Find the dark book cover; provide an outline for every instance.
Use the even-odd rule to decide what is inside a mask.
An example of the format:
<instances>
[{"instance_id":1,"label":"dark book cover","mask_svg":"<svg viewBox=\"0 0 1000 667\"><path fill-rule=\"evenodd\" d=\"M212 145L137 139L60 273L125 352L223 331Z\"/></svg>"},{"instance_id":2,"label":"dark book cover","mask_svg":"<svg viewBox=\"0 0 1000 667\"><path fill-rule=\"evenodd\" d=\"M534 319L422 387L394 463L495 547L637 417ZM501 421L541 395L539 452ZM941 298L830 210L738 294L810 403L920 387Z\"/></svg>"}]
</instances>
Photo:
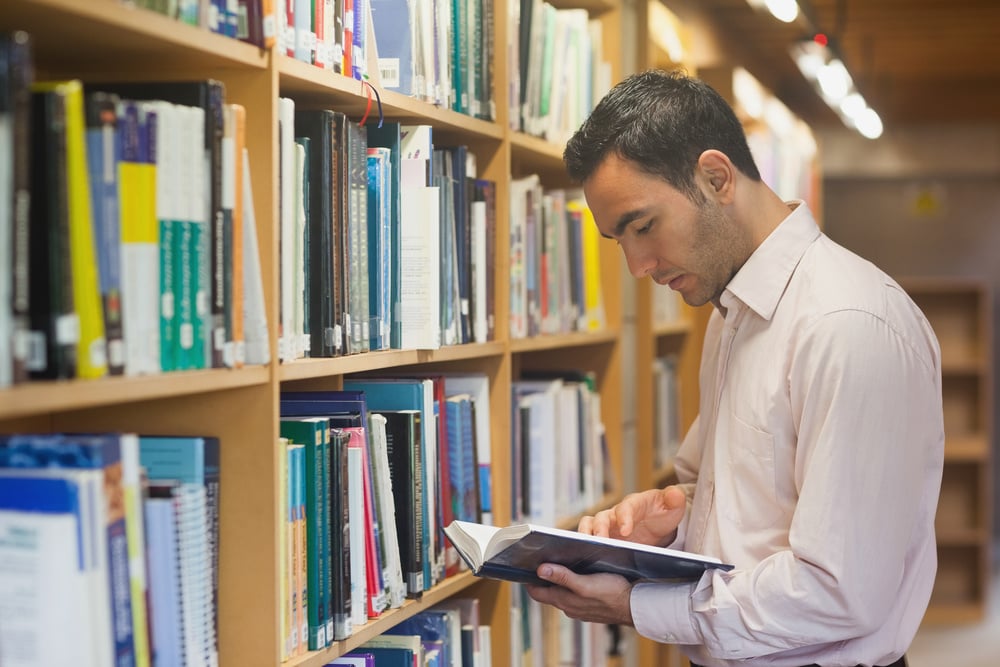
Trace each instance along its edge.
<instances>
[{"instance_id":1,"label":"dark book cover","mask_svg":"<svg viewBox=\"0 0 1000 667\"><path fill-rule=\"evenodd\" d=\"M331 197L333 204L331 236L336 240L336 250L333 254L333 265L332 270L334 282L333 288L334 310L338 324L338 337L344 354L352 354L351 335L352 327L349 298L353 276L350 271L349 250L351 246L349 237L350 229L349 217L350 177L348 159L350 140L348 126L350 122L346 115L334 111L333 146L333 164L331 178Z\"/></svg>"},{"instance_id":2,"label":"dark book cover","mask_svg":"<svg viewBox=\"0 0 1000 667\"><path fill-rule=\"evenodd\" d=\"M33 78L32 40L27 32L17 31L0 38L0 103L10 115L12 124L11 165L13 170L11 200L0 204L10 207L12 226L11 254L12 280L11 287L13 382L22 382L28 379L28 354L31 325L30 300L31 173L32 137L32 98L30 88Z\"/></svg>"},{"instance_id":3,"label":"dark book cover","mask_svg":"<svg viewBox=\"0 0 1000 667\"><path fill-rule=\"evenodd\" d=\"M599 537L562 529L526 524L522 524L501 528L468 522L455 521L444 530L472 570L477 576L538 585L549 585L535 574L542 563L560 564L579 574L609 573L621 575L630 581L658 581L667 582L697 580L706 570L717 569L725 572L734 568L716 559L682 551L650 546L613 538Z\"/></svg>"},{"instance_id":4,"label":"dark book cover","mask_svg":"<svg viewBox=\"0 0 1000 667\"><path fill-rule=\"evenodd\" d=\"M32 191L46 195L35 198L31 210L31 232L29 242L30 264L30 282L33 287L30 302L31 343L27 367L33 379L68 379L76 376L78 327L74 325L76 314L73 297L71 268L67 180L65 106L63 97L54 91L32 93Z\"/></svg>"},{"instance_id":5,"label":"dark book cover","mask_svg":"<svg viewBox=\"0 0 1000 667\"><path fill-rule=\"evenodd\" d=\"M394 500L396 526L399 539L400 554L408 597L420 598L424 589L423 500L423 458L421 432L421 415L418 410L406 411L378 411L386 418L386 441Z\"/></svg>"},{"instance_id":6,"label":"dark book cover","mask_svg":"<svg viewBox=\"0 0 1000 667\"><path fill-rule=\"evenodd\" d=\"M348 454L349 434L341 428L331 428L329 450L330 488L330 544L332 585L331 590L331 603L333 623L333 639L338 641L348 638L352 633L351 558L350 523L348 483Z\"/></svg>"},{"instance_id":7,"label":"dark book cover","mask_svg":"<svg viewBox=\"0 0 1000 667\"><path fill-rule=\"evenodd\" d=\"M307 272L310 276L309 289L306 295L309 307L310 357L332 357L342 353L342 342L339 334L335 294L335 271L339 240L333 235L336 192L325 185L334 183L335 155L335 141L334 132L336 113L331 111L296 110L295 115L295 133L300 137L309 139L308 171L309 177L308 203L309 213L308 225L309 249Z\"/></svg>"}]
</instances>

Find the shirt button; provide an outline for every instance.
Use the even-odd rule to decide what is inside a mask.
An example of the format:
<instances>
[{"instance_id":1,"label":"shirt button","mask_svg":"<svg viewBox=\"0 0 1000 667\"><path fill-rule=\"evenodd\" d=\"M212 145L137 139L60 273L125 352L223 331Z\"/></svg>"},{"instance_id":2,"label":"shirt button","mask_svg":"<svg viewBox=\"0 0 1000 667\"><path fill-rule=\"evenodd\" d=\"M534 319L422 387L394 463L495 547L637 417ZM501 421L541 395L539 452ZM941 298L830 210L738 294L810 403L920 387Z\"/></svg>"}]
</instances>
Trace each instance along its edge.
<instances>
[{"instance_id":1,"label":"shirt button","mask_svg":"<svg viewBox=\"0 0 1000 667\"><path fill-rule=\"evenodd\" d=\"M677 639L675 635L670 633L668 633L664 635L663 641L666 643L674 643L678 640Z\"/></svg>"}]
</instances>

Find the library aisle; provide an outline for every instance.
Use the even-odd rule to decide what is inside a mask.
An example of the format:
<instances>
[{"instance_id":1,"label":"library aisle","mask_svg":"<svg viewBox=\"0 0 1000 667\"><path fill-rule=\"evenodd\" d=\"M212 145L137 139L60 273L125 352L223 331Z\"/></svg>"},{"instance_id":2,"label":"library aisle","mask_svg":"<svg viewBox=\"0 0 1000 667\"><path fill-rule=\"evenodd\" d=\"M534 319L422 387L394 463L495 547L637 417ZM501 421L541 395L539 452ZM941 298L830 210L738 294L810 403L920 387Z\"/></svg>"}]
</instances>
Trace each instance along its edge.
<instances>
[{"instance_id":1,"label":"library aisle","mask_svg":"<svg viewBox=\"0 0 1000 667\"><path fill-rule=\"evenodd\" d=\"M909 667L939 667L943 665L960 665L964 667L996 667L1000 662L1000 558L994 564L992 582L988 597L990 601L984 618L980 623L952 626L942 625L922 627L908 651ZM1000 544L994 544L995 554L1000 550Z\"/></svg>"}]
</instances>

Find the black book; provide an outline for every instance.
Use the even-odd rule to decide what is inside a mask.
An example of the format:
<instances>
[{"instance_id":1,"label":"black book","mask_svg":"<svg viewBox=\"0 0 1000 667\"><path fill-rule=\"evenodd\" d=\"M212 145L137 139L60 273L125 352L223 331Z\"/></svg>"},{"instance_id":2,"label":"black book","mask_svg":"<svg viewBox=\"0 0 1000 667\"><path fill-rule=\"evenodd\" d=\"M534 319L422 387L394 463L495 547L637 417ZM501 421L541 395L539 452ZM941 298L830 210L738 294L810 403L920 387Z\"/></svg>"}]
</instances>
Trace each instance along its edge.
<instances>
[{"instance_id":1,"label":"black book","mask_svg":"<svg viewBox=\"0 0 1000 667\"><path fill-rule=\"evenodd\" d=\"M28 379L27 343L31 326L30 311L30 255L31 201L32 103L30 87L33 78L32 41L27 32L19 31L0 37L0 113L10 118L10 152L9 164L12 170L12 190L4 194L9 195L8 201L0 201L0 206L8 209L12 228L2 233L11 233L9 263L10 277L10 301L0 306L11 311L12 379L15 383Z\"/></svg>"},{"instance_id":2,"label":"black book","mask_svg":"<svg viewBox=\"0 0 1000 667\"><path fill-rule=\"evenodd\" d=\"M68 379L76 376L78 328L73 324L76 320L71 271L66 150L66 115L64 97L56 91L32 92L32 142L31 179L33 192L37 194L31 208L31 231L29 243L30 281L33 288L30 303L31 350L27 361L31 377L41 379Z\"/></svg>"},{"instance_id":3,"label":"black book","mask_svg":"<svg viewBox=\"0 0 1000 667\"><path fill-rule=\"evenodd\" d=\"M421 413L416 410L402 411L379 411L386 418L386 441L394 503L396 524L403 575L406 585L407 597L420 598L424 589L423 542L423 450L421 435Z\"/></svg>"},{"instance_id":4,"label":"black book","mask_svg":"<svg viewBox=\"0 0 1000 667\"><path fill-rule=\"evenodd\" d=\"M310 277L307 295L310 341L310 357L332 357L343 353L342 335L340 331L337 270L339 266L340 244L339 238L334 232L338 190L335 185L336 154L335 150L337 113L329 110L295 112L295 132L298 138L309 138L308 168L308 225L309 249L307 273Z\"/></svg>"},{"instance_id":5,"label":"black book","mask_svg":"<svg viewBox=\"0 0 1000 667\"><path fill-rule=\"evenodd\" d=\"M329 448L330 490L330 567L332 581L331 592L331 614L333 621L333 639L338 641L348 638L352 633L351 614L352 598L351 594L350 531L348 468L348 452L349 434L340 428L331 428Z\"/></svg>"}]
</instances>

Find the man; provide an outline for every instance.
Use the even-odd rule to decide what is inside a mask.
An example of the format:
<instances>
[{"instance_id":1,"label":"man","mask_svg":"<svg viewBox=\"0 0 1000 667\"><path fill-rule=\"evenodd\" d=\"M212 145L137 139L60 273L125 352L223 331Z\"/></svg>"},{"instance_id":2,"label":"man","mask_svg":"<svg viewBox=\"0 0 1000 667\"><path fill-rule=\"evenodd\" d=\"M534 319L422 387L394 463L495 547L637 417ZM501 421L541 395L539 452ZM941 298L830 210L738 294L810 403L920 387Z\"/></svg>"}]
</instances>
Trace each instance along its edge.
<instances>
[{"instance_id":1,"label":"man","mask_svg":"<svg viewBox=\"0 0 1000 667\"><path fill-rule=\"evenodd\" d=\"M738 119L722 98L702 82L678 73L649 71L624 80L604 98L568 144L564 155L570 175L581 183L601 234L619 242L631 272L677 291L691 306L714 305L702 353L700 412L675 458L678 485L628 495L617 506L581 520L580 531L703 553L735 565L731 572L712 571L691 583L630 583L614 574L579 575L553 564L540 566L539 575L556 586L528 588L533 599L559 607L573 619L634 625L642 636L679 645L695 664L707 666L747 665L800 666L900 665L927 606L936 569L934 517L944 457L939 347L922 313L890 277L823 235L803 201L783 202L760 178Z\"/></svg>"}]
</instances>

